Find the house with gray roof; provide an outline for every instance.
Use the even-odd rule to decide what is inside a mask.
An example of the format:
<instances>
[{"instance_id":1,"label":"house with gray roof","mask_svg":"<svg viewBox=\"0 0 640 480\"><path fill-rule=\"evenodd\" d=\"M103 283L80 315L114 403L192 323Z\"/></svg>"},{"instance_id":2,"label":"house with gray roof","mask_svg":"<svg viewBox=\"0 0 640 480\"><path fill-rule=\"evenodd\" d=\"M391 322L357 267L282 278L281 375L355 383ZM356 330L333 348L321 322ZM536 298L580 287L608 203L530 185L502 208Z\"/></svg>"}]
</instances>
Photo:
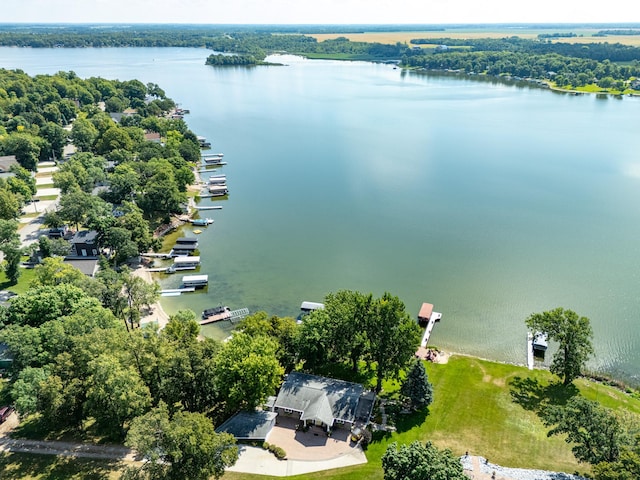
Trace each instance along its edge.
<instances>
[{"instance_id":1,"label":"house with gray roof","mask_svg":"<svg viewBox=\"0 0 640 480\"><path fill-rule=\"evenodd\" d=\"M259 411L241 411L236 414L226 421L216 429L216 433L231 433L237 440L256 441L265 441L274 425L276 420L277 415L275 412Z\"/></svg>"},{"instance_id":2,"label":"house with gray roof","mask_svg":"<svg viewBox=\"0 0 640 480\"><path fill-rule=\"evenodd\" d=\"M287 415L298 416L305 426L312 425L322 426L328 431L335 426L343 425L349 428L357 424L367 425L371 412L375 395L371 392L367 392L362 385L345 381L296 372L292 372L286 378L282 385L273 405L274 411Z\"/></svg>"},{"instance_id":3,"label":"house with gray roof","mask_svg":"<svg viewBox=\"0 0 640 480\"><path fill-rule=\"evenodd\" d=\"M11 167L15 165L19 166L20 165L15 156L16 155L10 155L6 156L0 156L0 173L5 174L9 174Z\"/></svg>"}]
</instances>

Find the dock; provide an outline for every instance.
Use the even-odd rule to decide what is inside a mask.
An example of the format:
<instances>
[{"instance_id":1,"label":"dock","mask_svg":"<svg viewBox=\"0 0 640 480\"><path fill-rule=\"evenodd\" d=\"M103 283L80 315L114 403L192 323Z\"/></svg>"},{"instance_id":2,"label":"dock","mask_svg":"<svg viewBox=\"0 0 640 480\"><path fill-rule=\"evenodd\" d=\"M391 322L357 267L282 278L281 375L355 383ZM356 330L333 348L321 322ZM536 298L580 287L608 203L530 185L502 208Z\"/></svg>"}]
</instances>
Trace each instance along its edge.
<instances>
[{"instance_id":1,"label":"dock","mask_svg":"<svg viewBox=\"0 0 640 480\"><path fill-rule=\"evenodd\" d=\"M145 253L139 254L144 257L155 258L162 258L166 259L170 258L170 254L168 253L158 253L149 252Z\"/></svg>"},{"instance_id":2,"label":"dock","mask_svg":"<svg viewBox=\"0 0 640 480\"><path fill-rule=\"evenodd\" d=\"M421 343L421 347L426 348L428 342L431 334L436 322L440 321L442 317L441 313L433 311L433 305L428 303L423 303L419 312L418 317L419 322L422 323L426 322L427 323L423 337Z\"/></svg>"},{"instance_id":3,"label":"dock","mask_svg":"<svg viewBox=\"0 0 640 480\"><path fill-rule=\"evenodd\" d=\"M195 288L193 287L183 287L185 288L172 289L162 290L160 294L162 295L160 296L177 296L183 294L181 293L195 292Z\"/></svg>"},{"instance_id":4,"label":"dock","mask_svg":"<svg viewBox=\"0 0 640 480\"><path fill-rule=\"evenodd\" d=\"M146 270L149 272L165 272L171 267L160 267L156 268L150 268Z\"/></svg>"},{"instance_id":5,"label":"dock","mask_svg":"<svg viewBox=\"0 0 640 480\"><path fill-rule=\"evenodd\" d=\"M533 335L530 331L527 334L527 365L529 370L533 370L534 368L534 362L533 339Z\"/></svg>"},{"instance_id":6,"label":"dock","mask_svg":"<svg viewBox=\"0 0 640 480\"><path fill-rule=\"evenodd\" d=\"M216 197L221 195L215 195L208 193L204 194L199 195L200 198L211 198ZM200 208L198 207L197 207L195 208ZM223 208L221 207L220 207L218 208ZM205 208L206 210L206 207Z\"/></svg>"},{"instance_id":7,"label":"dock","mask_svg":"<svg viewBox=\"0 0 640 480\"><path fill-rule=\"evenodd\" d=\"M217 210L222 209L222 206L196 206L195 208L198 210Z\"/></svg>"},{"instance_id":8,"label":"dock","mask_svg":"<svg viewBox=\"0 0 640 480\"><path fill-rule=\"evenodd\" d=\"M241 309L229 311L230 310L226 310L217 315L214 315L202 320L198 321L199 325L204 325L224 320L228 320L232 323L243 319L250 314L248 308L241 308Z\"/></svg>"}]
</instances>

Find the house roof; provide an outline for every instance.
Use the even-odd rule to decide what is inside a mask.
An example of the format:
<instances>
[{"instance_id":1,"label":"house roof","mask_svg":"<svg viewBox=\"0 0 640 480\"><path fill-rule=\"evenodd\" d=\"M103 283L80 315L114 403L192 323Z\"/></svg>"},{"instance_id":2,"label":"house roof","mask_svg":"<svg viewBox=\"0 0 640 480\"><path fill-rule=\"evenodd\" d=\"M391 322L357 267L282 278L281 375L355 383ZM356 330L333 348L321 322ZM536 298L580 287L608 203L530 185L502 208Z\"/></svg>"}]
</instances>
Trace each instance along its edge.
<instances>
[{"instance_id":1,"label":"house roof","mask_svg":"<svg viewBox=\"0 0 640 480\"><path fill-rule=\"evenodd\" d=\"M277 413L264 411L254 411L250 412L239 412L235 415L226 421L216 429L217 433L227 432L233 435L236 439L243 440L265 440L274 425Z\"/></svg>"},{"instance_id":2,"label":"house roof","mask_svg":"<svg viewBox=\"0 0 640 480\"><path fill-rule=\"evenodd\" d=\"M73 243L95 243L98 235L98 232L94 230L84 230L76 233L70 241Z\"/></svg>"},{"instance_id":3,"label":"house roof","mask_svg":"<svg viewBox=\"0 0 640 480\"><path fill-rule=\"evenodd\" d=\"M98 269L98 259L72 259L66 258L63 262L70 265L79 270L84 274L90 277L93 277Z\"/></svg>"},{"instance_id":4,"label":"house roof","mask_svg":"<svg viewBox=\"0 0 640 480\"><path fill-rule=\"evenodd\" d=\"M0 156L0 172L9 172L12 165L19 165L19 163L14 155L11 155L7 156Z\"/></svg>"},{"instance_id":5,"label":"house roof","mask_svg":"<svg viewBox=\"0 0 640 480\"><path fill-rule=\"evenodd\" d=\"M161 138L160 134L156 132L148 132L144 134L145 140L150 141L160 142Z\"/></svg>"},{"instance_id":6,"label":"house roof","mask_svg":"<svg viewBox=\"0 0 640 480\"><path fill-rule=\"evenodd\" d=\"M301 420L318 420L328 425L333 425L334 419L350 422L356 421L356 412L360 398L364 390L362 385L339 380L296 372L292 372L288 375L279 392L275 402L275 407L293 410L301 412Z\"/></svg>"},{"instance_id":7,"label":"house roof","mask_svg":"<svg viewBox=\"0 0 640 480\"><path fill-rule=\"evenodd\" d=\"M419 312L418 317L420 319L427 321L429 320L432 314L433 310L433 304L427 303L423 303Z\"/></svg>"},{"instance_id":8,"label":"house roof","mask_svg":"<svg viewBox=\"0 0 640 480\"><path fill-rule=\"evenodd\" d=\"M198 243L198 239L194 237L181 237L176 239L176 244L179 245L183 245L196 244Z\"/></svg>"}]
</instances>

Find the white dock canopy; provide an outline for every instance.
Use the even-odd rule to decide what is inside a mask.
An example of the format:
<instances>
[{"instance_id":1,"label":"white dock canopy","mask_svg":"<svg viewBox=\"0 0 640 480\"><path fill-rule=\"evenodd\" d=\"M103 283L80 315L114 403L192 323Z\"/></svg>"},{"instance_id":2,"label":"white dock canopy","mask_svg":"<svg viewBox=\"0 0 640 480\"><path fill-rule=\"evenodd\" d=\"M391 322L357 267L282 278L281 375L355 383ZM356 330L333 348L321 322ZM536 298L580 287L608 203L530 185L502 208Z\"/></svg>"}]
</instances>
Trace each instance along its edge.
<instances>
[{"instance_id":1,"label":"white dock canopy","mask_svg":"<svg viewBox=\"0 0 640 480\"><path fill-rule=\"evenodd\" d=\"M208 285L208 275L187 275L182 277L182 284L186 287L202 287Z\"/></svg>"},{"instance_id":2,"label":"white dock canopy","mask_svg":"<svg viewBox=\"0 0 640 480\"><path fill-rule=\"evenodd\" d=\"M323 309L325 307L323 303L311 302L307 301L303 301L300 307L302 311L309 312L314 310Z\"/></svg>"}]
</instances>

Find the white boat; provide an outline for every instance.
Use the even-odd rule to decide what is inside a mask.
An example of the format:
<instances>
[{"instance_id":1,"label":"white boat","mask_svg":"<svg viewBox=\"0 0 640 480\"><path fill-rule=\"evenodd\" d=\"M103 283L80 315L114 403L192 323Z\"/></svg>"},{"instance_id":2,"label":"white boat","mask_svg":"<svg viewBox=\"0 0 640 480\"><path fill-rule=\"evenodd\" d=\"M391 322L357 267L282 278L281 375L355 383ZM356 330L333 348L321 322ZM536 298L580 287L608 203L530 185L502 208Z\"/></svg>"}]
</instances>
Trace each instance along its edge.
<instances>
[{"instance_id":1,"label":"white boat","mask_svg":"<svg viewBox=\"0 0 640 480\"><path fill-rule=\"evenodd\" d=\"M192 225L199 226L206 226L214 223L214 220L210 218L201 218L197 219L192 219L190 220L192 224Z\"/></svg>"}]
</instances>

